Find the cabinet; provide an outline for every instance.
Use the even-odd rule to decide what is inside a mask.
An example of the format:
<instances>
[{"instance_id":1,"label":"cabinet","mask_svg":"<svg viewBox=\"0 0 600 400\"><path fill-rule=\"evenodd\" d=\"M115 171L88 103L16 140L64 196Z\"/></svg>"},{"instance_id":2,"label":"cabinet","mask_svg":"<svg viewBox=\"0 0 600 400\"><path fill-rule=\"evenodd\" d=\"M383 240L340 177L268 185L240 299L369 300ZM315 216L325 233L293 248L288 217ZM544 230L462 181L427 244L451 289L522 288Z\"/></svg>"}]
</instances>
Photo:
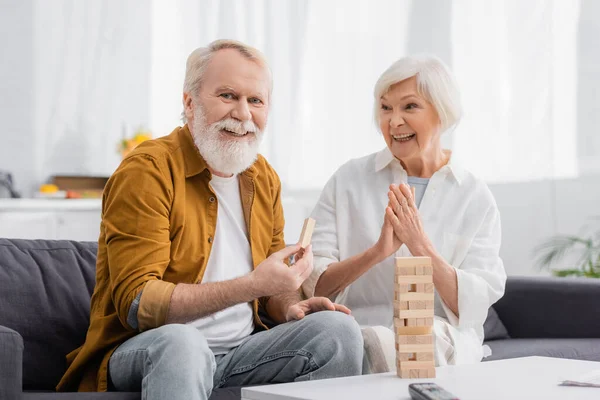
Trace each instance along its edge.
<instances>
[{"instance_id":1,"label":"cabinet","mask_svg":"<svg viewBox=\"0 0 600 400\"><path fill-rule=\"evenodd\" d=\"M101 199L84 199L54 200L40 199L1 199L0 204L0 238L43 239L89 241L97 241L99 236L101 216Z\"/></svg>"}]
</instances>

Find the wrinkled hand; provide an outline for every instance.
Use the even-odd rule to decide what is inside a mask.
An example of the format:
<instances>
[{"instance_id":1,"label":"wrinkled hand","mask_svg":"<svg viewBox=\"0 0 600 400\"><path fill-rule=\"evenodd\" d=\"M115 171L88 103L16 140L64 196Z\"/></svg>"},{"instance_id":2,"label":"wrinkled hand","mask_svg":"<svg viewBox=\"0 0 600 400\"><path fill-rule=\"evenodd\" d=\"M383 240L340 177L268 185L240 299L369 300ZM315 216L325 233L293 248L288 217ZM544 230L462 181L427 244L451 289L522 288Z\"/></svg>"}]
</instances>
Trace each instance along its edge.
<instances>
[{"instance_id":1,"label":"wrinkled hand","mask_svg":"<svg viewBox=\"0 0 600 400\"><path fill-rule=\"evenodd\" d=\"M310 245L303 249L299 243L285 248L271 255L256 267L256 268L250 275L255 290L257 291L258 297L278 295L279 294L298 290L303 282L306 280L313 270L313 259L312 246ZM294 255L296 262L290 266L286 265L283 261Z\"/></svg>"},{"instance_id":2,"label":"wrinkled hand","mask_svg":"<svg viewBox=\"0 0 600 400\"><path fill-rule=\"evenodd\" d=\"M415 256L422 252L423 249L430 245L429 239L425 233L419 213L409 186L405 184L398 185L390 185L390 190L388 193L390 204L386 209L386 218L392 226L395 233L399 240L406 245L410 252Z\"/></svg>"},{"instance_id":3,"label":"wrinkled hand","mask_svg":"<svg viewBox=\"0 0 600 400\"><path fill-rule=\"evenodd\" d=\"M395 233L391 220L384 213L384 221L378 241L374 244L374 249L378 256L378 259L383 260L395 253L401 246L403 242L401 241ZM388 206L389 209L389 203Z\"/></svg>"},{"instance_id":4,"label":"wrinkled hand","mask_svg":"<svg viewBox=\"0 0 600 400\"><path fill-rule=\"evenodd\" d=\"M338 311L350 315L351 313L350 309L342 305L334 303L329 299L325 297L313 297L309 299L301 301L289 307L286 313L286 321L299 320L312 313L322 311Z\"/></svg>"}]
</instances>

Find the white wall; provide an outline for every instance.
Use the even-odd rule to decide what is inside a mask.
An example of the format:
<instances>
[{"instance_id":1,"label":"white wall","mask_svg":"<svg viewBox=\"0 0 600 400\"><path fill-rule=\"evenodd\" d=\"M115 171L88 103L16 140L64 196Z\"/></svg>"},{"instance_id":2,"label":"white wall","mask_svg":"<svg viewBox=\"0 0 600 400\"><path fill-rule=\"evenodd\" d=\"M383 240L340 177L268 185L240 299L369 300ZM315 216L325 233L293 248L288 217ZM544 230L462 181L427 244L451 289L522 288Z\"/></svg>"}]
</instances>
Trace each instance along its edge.
<instances>
[{"instance_id":1,"label":"white wall","mask_svg":"<svg viewBox=\"0 0 600 400\"><path fill-rule=\"evenodd\" d=\"M33 42L34 44L33 18L34 2L30 0L15 1L11 0L0 0L0 48L2 52L0 59L0 169L13 171L15 180L24 184L19 187L28 186L32 181L36 169L33 165L35 146L32 140L34 122L31 117L34 94L33 82L34 60Z\"/></svg>"}]
</instances>

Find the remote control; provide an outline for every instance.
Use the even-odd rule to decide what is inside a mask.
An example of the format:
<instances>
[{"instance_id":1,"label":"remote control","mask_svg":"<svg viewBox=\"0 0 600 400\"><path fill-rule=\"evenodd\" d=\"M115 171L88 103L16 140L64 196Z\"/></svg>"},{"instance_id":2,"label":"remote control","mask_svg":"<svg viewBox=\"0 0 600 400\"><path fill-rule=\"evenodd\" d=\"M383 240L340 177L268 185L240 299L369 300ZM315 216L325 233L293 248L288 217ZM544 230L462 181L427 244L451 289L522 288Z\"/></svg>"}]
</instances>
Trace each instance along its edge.
<instances>
[{"instance_id":1,"label":"remote control","mask_svg":"<svg viewBox=\"0 0 600 400\"><path fill-rule=\"evenodd\" d=\"M409 384L409 394L413 400L460 400L459 398L453 395L436 384L431 382L424 383L417 383Z\"/></svg>"}]
</instances>

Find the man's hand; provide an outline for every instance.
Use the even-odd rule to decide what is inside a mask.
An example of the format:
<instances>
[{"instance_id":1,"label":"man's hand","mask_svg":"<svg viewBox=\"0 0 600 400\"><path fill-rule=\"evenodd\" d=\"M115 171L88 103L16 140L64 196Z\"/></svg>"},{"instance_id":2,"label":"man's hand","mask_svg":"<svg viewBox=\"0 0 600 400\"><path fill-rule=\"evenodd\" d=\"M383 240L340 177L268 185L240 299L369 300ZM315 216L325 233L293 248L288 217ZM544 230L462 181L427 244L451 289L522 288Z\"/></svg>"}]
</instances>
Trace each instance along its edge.
<instances>
[{"instance_id":1,"label":"man's hand","mask_svg":"<svg viewBox=\"0 0 600 400\"><path fill-rule=\"evenodd\" d=\"M342 305L334 303L329 299L325 297L313 297L309 299L301 301L289 307L286 313L286 321L299 320L312 313L322 311L337 311L342 312L348 315L352 315L350 309Z\"/></svg>"},{"instance_id":2,"label":"man's hand","mask_svg":"<svg viewBox=\"0 0 600 400\"><path fill-rule=\"evenodd\" d=\"M259 297L277 295L283 293L297 291L313 270L313 259L312 246L310 245L303 250L299 243L285 248L273 254L257 266L255 270L250 274L252 284ZM292 265L288 267L283 261L287 259L294 254L296 262Z\"/></svg>"}]
</instances>

